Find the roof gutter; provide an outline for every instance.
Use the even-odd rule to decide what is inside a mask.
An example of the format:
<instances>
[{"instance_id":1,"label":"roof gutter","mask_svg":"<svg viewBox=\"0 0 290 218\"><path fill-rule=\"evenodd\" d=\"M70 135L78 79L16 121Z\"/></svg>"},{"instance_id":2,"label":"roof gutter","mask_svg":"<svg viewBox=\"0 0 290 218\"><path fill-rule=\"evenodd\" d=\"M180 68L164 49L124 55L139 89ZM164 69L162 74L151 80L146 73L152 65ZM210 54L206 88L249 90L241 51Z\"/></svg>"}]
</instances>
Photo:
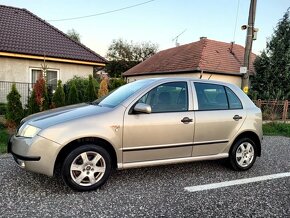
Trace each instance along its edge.
<instances>
[{"instance_id":1,"label":"roof gutter","mask_svg":"<svg viewBox=\"0 0 290 218\"><path fill-rule=\"evenodd\" d=\"M49 57L45 56L45 60L48 61L62 62L67 63L79 64L86 65L97 66L101 66L103 67L107 64L102 63L86 61L74 60L70 59L60 58ZM44 60L44 56L29 55L23 54L14 53L4 52L0 52L0 56L10 57L19 58L29 59L40 60Z\"/></svg>"}]
</instances>

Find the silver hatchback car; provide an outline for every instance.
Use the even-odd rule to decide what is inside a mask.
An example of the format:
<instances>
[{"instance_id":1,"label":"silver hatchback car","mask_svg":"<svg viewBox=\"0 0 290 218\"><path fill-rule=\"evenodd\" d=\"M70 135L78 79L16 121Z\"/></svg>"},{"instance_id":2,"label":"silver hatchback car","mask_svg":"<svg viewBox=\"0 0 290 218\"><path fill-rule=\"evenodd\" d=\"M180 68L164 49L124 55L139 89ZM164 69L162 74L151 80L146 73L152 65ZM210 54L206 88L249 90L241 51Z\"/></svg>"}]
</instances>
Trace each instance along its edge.
<instances>
[{"instance_id":1,"label":"silver hatchback car","mask_svg":"<svg viewBox=\"0 0 290 218\"><path fill-rule=\"evenodd\" d=\"M8 150L13 156L18 165L27 170L51 176L59 172L66 184L77 191L86 191L93 190L101 186L108 178L113 168L120 169L186 162L227 158L230 165L236 170L246 170L252 167L257 156L261 156L262 122L261 110L235 85L215 81L201 80L196 80L188 78L157 78L136 81L122 86L104 98L91 103L75 105L56 109L32 115L23 119L16 133L10 140L8 144Z\"/></svg>"}]
</instances>

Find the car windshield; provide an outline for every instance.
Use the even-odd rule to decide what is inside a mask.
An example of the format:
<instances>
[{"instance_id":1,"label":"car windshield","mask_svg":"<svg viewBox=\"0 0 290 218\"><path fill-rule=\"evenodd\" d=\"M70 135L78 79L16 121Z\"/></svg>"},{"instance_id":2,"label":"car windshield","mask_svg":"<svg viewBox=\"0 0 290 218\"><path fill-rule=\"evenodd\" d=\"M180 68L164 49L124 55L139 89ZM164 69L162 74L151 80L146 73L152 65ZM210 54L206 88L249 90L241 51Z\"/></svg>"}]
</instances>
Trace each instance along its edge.
<instances>
[{"instance_id":1,"label":"car windshield","mask_svg":"<svg viewBox=\"0 0 290 218\"><path fill-rule=\"evenodd\" d=\"M156 80L152 79L147 79L145 80L141 80L126 84L127 85L122 86L115 90L109 93L108 95L98 99L94 102L92 103L99 105L99 106L110 107L112 108L115 107L125 100L137 91L150 84Z\"/></svg>"}]
</instances>

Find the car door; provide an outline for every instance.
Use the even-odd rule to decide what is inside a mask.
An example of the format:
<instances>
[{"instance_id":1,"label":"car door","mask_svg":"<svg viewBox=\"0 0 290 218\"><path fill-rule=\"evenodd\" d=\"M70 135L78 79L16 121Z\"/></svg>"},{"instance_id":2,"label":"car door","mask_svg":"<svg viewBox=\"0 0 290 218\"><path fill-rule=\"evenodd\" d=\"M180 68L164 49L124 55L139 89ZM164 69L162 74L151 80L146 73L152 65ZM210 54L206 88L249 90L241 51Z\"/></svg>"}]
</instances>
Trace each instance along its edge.
<instances>
[{"instance_id":1,"label":"car door","mask_svg":"<svg viewBox=\"0 0 290 218\"><path fill-rule=\"evenodd\" d=\"M166 159L188 157L192 156L192 150L194 126L194 112L188 110L191 103L188 98L193 94L188 92L188 84L185 80L180 82L170 82L161 84L152 89L135 102L133 104L125 113L124 118L123 149L123 162L126 163L144 161L162 160ZM152 112L147 114L145 113L135 113L133 107L138 103L143 103L151 106Z\"/></svg>"},{"instance_id":2,"label":"car door","mask_svg":"<svg viewBox=\"0 0 290 218\"><path fill-rule=\"evenodd\" d=\"M198 104L198 108L195 112L195 132L194 139L193 156L199 156L212 155L220 153L227 147L229 142L236 134L246 118L246 113L243 109L241 102L235 93L229 88L223 85L206 83L196 82L194 84Z\"/></svg>"}]
</instances>

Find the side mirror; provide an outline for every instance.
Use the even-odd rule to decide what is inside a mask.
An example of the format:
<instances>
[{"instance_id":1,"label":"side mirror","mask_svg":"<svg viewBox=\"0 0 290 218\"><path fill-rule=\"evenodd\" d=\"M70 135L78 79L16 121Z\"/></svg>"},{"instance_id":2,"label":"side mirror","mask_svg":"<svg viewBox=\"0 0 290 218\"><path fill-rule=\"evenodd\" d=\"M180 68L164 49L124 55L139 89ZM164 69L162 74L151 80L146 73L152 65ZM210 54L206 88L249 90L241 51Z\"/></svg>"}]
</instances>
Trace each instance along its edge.
<instances>
[{"instance_id":1,"label":"side mirror","mask_svg":"<svg viewBox=\"0 0 290 218\"><path fill-rule=\"evenodd\" d=\"M151 111L151 106L147 104L141 103L137 103L134 108L134 111L140 113L144 113L148 114L151 113L152 109Z\"/></svg>"}]
</instances>

